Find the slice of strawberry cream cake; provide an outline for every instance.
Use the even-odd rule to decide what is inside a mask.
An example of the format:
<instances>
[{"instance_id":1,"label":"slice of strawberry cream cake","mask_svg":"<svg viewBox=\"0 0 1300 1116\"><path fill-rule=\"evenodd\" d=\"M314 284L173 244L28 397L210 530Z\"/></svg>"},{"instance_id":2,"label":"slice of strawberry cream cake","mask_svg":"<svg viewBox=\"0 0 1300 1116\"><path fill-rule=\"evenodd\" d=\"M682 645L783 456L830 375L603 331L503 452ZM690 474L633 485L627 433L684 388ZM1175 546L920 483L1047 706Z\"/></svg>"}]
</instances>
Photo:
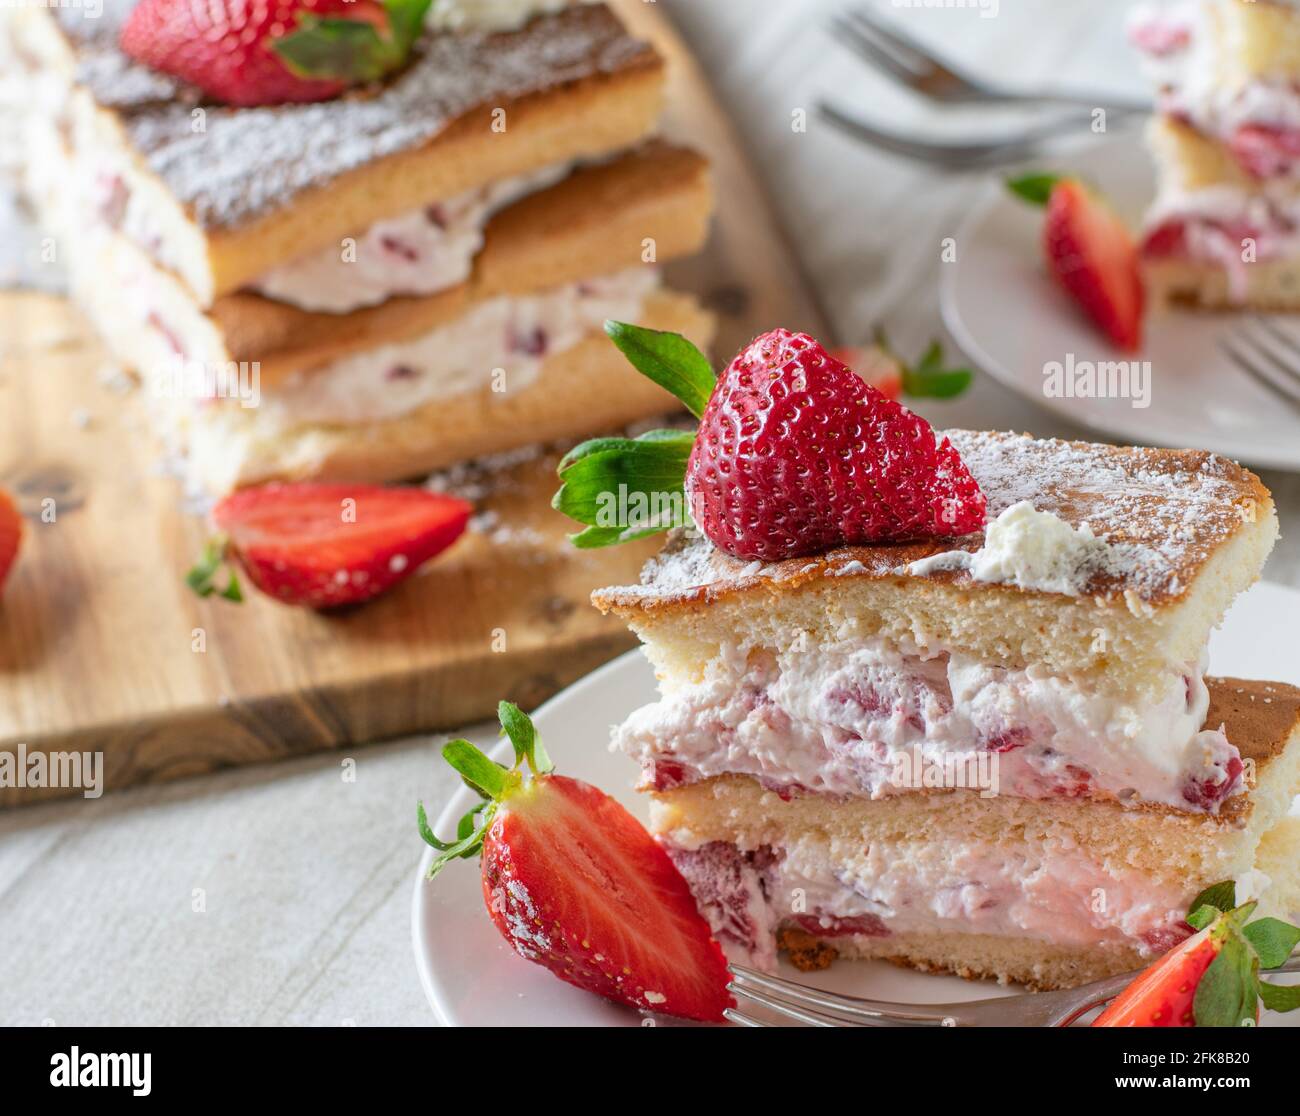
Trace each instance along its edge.
<instances>
[{"instance_id":1,"label":"slice of strawberry cream cake","mask_svg":"<svg viewBox=\"0 0 1300 1116\"><path fill-rule=\"evenodd\" d=\"M587 525L577 543L599 546L674 526L679 529L637 585L597 591L594 602L636 630L658 675L661 697L615 730L615 744L640 764L655 827L731 957L770 967L780 946L804 964L824 964L835 952L1048 987L1067 986L1137 967L1187 936L1187 904L1216 880L1235 879L1266 907L1288 907L1297 897L1296 828L1285 819L1300 779L1300 692L1284 685L1205 678L1207 637L1235 596L1255 580L1278 532L1270 494L1247 469L1207 453L1114 447L955 431L941 436L905 408L880 396L808 336L779 330L756 339L715 382L706 360L681 339L611 323L610 334L640 371L676 393L701 420L698 434L671 432L580 445L563 461L556 506ZM656 514L611 522L607 492L639 492Z\"/></svg>"}]
</instances>

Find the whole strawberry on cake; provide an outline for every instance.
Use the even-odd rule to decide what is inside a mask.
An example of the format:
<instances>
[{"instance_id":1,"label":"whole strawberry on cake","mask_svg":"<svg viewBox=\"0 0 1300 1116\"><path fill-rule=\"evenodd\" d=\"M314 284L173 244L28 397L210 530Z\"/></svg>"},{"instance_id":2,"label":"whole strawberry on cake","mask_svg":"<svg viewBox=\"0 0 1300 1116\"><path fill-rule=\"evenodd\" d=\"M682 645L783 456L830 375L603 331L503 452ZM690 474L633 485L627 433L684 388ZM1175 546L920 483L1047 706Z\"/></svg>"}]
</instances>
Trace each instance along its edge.
<instances>
[{"instance_id":1,"label":"whole strawberry on cake","mask_svg":"<svg viewBox=\"0 0 1300 1116\"><path fill-rule=\"evenodd\" d=\"M1271 496L1252 473L1210 453L1101 446L998 433L942 432L866 383L809 336L780 329L755 339L716 379L707 359L684 338L611 321L608 334L641 374L670 391L699 419L698 428L584 442L562 461L555 506L583 524L576 546L604 546L670 529L669 542L636 584L597 591L596 606L623 617L641 638L659 679L660 698L619 725L614 743L639 764L655 830L730 958L770 968L783 948L803 967L828 965L833 957L889 958L918 968L1059 988L1139 968L1192 936L1191 901L1221 881L1242 880L1261 913L1300 907L1300 823L1286 814L1300 783L1300 692L1288 685L1206 677L1207 637L1235 596L1255 580L1278 532Z\"/></svg>"}]
</instances>

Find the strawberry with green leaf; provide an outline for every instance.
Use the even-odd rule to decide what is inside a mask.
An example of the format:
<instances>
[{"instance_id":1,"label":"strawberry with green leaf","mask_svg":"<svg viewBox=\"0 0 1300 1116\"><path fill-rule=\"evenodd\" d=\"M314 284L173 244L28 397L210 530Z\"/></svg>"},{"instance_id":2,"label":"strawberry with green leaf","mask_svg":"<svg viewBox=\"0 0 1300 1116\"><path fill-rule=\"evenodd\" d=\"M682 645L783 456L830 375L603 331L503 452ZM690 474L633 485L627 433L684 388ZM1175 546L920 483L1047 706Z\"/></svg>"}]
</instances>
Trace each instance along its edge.
<instances>
[{"instance_id":1,"label":"strawberry with green leaf","mask_svg":"<svg viewBox=\"0 0 1300 1116\"><path fill-rule=\"evenodd\" d=\"M352 86L382 79L405 64L421 31L431 0L143 0L132 11L121 33L121 50L139 62L193 84L224 103L245 106L328 100Z\"/></svg>"},{"instance_id":2,"label":"strawberry with green leaf","mask_svg":"<svg viewBox=\"0 0 1300 1116\"><path fill-rule=\"evenodd\" d=\"M1192 902L1187 923L1198 932L1149 967L1099 1015L1092 1025L1106 1027L1192 1026L1209 1027L1253 1026L1258 1022L1260 1005L1284 1013L1300 1008L1300 987L1276 986L1260 979L1261 970L1279 969L1300 943L1300 928L1271 917L1249 921L1258 906L1254 901L1237 907L1234 882L1228 880L1205 890Z\"/></svg>"},{"instance_id":3,"label":"strawberry with green leaf","mask_svg":"<svg viewBox=\"0 0 1300 1116\"><path fill-rule=\"evenodd\" d=\"M556 773L530 718L511 703L501 702L498 716L515 755L511 767L496 763L465 739L448 742L441 754L481 799L460 821L455 839L445 842L434 836L422 803L416 815L422 838L437 851L428 875L432 880L453 860L480 856L484 900L493 923L518 955L543 966L569 984L629 1006L701 1021L719 1022L732 1004L727 964L685 882L662 847L618 802L589 784Z\"/></svg>"},{"instance_id":4,"label":"strawberry with green leaf","mask_svg":"<svg viewBox=\"0 0 1300 1116\"><path fill-rule=\"evenodd\" d=\"M1104 333L1122 349L1136 352L1141 346L1145 295L1137 246L1124 223L1100 194L1076 178L1034 172L1007 182L1010 191L1031 204L1046 207L1043 246L1049 269L1061 286Z\"/></svg>"},{"instance_id":5,"label":"strawberry with green leaf","mask_svg":"<svg viewBox=\"0 0 1300 1116\"><path fill-rule=\"evenodd\" d=\"M986 518L986 499L954 448L918 416L871 386L809 336L778 328L753 340L716 379L706 357L683 337L616 322L606 322L606 332L637 370L675 395L700 421L697 433L657 429L636 439L602 438L580 444L559 463L561 486L552 505L588 528L572 538L579 547L608 546L694 523L717 547L737 557L770 561L824 552L836 546L955 537L981 530ZM937 374L942 352L928 359L927 367Z\"/></svg>"}]
</instances>

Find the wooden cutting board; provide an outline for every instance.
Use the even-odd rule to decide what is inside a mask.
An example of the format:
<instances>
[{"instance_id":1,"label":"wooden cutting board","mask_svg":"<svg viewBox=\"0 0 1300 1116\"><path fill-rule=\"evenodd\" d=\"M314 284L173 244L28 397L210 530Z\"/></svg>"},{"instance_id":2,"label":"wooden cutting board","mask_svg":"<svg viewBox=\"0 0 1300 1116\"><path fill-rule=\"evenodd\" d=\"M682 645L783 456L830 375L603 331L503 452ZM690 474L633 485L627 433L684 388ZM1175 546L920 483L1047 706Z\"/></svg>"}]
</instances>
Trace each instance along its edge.
<instances>
[{"instance_id":1,"label":"wooden cutting board","mask_svg":"<svg viewBox=\"0 0 1300 1116\"><path fill-rule=\"evenodd\" d=\"M122 385L93 336L65 301L45 294L0 294L0 485L16 494L29 521L23 550L0 605L0 754L0 781L21 755L101 752L105 790L417 732L447 729L490 717L503 696L530 708L635 642L619 622L600 617L587 600L597 586L632 580L656 543L584 554L567 545L569 522L549 508L556 457L544 454L503 468L472 470L466 481L480 508L474 530L451 551L393 592L362 608L330 617L280 606L253 592L242 607L194 597L182 580L207 535L206 523L184 507L184 493L163 467L138 401ZM696 64L653 4L623 0L614 6L668 55L674 65L668 130L713 157L721 206L712 242L703 257L668 268L670 283L700 293L721 316L720 355L776 324L821 330L814 303L790 281L798 273L737 141ZM0 785L0 807L82 792L78 788Z\"/></svg>"}]
</instances>

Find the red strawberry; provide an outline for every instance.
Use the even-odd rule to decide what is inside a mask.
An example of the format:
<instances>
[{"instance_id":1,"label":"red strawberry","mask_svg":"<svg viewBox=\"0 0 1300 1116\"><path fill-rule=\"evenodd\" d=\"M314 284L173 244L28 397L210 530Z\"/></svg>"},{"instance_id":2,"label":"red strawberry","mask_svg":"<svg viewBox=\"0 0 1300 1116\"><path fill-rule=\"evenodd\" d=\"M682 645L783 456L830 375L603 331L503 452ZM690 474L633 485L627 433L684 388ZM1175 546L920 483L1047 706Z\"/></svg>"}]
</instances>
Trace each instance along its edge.
<instances>
[{"instance_id":1,"label":"red strawberry","mask_svg":"<svg viewBox=\"0 0 1300 1116\"><path fill-rule=\"evenodd\" d=\"M23 532L23 520L11 497L4 491L0 489L0 590L2 590L8 574L16 559L21 543Z\"/></svg>"},{"instance_id":2,"label":"red strawberry","mask_svg":"<svg viewBox=\"0 0 1300 1116\"><path fill-rule=\"evenodd\" d=\"M832 350L829 355L835 360L850 368L868 384L887 398L896 401L901 397L903 390L902 370L897 360L879 346L865 347L843 347Z\"/></svg>"},{"instance_id":3,"label":"red strawberry","mask_svg":"<svg viewBox=\"0 0 1300 1116\"><path fill-rule=\"evenodd\" d=\"M774 560L821 552L839 545L964 535L984 527L986 499L947 438L939 442L928 423L868 385L809 336L780 329L761 336L737 356L718 381L703 415L686 471L686 489L695 523L718 547L742 558Z\"/></svg>"},{"instance_id":4,"label":"red strawberry","mask_svg":"<svg viewBox=\"0 0 1300 1116\"><path fill-rule=\"evenodd\" d=\"M466 740L452 741L442 755L485 799L461 824L459 841L444 844L431 833L422 806L419 811L420 834L440 852L429 873L432 879L449 861L480 851L484 899L493 922L515 951L579 988L630 1006L701 1021L721 1021L733 1001L728 991L729 969L685 882L664 850L620 804L593 786L555 773L529 718L508 702L500 703L500 719L515 748L515 764L510 770L494 763ZM525 781L525 764L533 776Z\"/></svg>"},{"instance_id":5,"label":"red strawberry","mask_svg":"<svg viewBox=\"0 0 1300 1116\"><path fill-rule=\"evenodd\" d=\"M372 599L415 572L424 563L451 545L464 531L473 507L464 501L419 489L359 485L302 483L269 485L240 490L221 501L214 510L214 522L223 536L189 576L190 585L205 596L213 592L216 569L227 554L239 563L259 589L284 603L324 609ZM238 586L233 580L223 595L239 599Z\"/></svg>"},{"instance_id":6,"label":"red strawberry","mask_svg":"<svg viewBox=\"0 0 1300 1116\"><path fill-rule=\"evenodd\" d=\"M1249 1026L1258 1022L1261 1002L1272 1010L1285 1012L1300 1008L1300 988L1276 986L1260 980L1259 971L1282 967L1300 940L1300 928L1270 917L1249 922L1257 903L1235 907L1235 885L1230 880L1207 889L1192 902L1184 925L1199 930L1142 972L1094 1021L1092 1026L1113 1027Z\"/></svg>"},{"instance_id":7,"label":"red strawberry","mask_svg":"<svg viewBox=\"0 0 1300 1116\"><path fill-rule=\"evenodd\" d=\"M1107 204L1075 179L1062 179L1052 188L1045 221L1044 244L1049 267L1065 289L1116 344L1128 351L1140 348L1144 295L1137 249L1127 228Z\"/></svg>"},{"instance_id":8,"label":"red strawberry","mask_svg":"<svg viewBox=\"0 0 1300 1116\"><path fill-rule=\"evenodd\" d=\"M1097 1018L1091 1025L1105 1027L1195 1027L1193 1006L1196 989L1203 975L1222 948L1222 939L1215 937L1208 926L1174 949L1141 973Z\"/></svg>"},{"instance_id":9,"label":"red strawberry","mask_svg":"<svg viewBox=\"0 0 1300 1116\"><path fill-rule=\"evenodd\" d=\"M231 105L246 106L331 99L353 84L376 80L404 63L421 23L429 0L277 0L143 0L132 11L121 33L120 48L134 59L197 86L214 97Z\"/></svg>"}]
</instances>

